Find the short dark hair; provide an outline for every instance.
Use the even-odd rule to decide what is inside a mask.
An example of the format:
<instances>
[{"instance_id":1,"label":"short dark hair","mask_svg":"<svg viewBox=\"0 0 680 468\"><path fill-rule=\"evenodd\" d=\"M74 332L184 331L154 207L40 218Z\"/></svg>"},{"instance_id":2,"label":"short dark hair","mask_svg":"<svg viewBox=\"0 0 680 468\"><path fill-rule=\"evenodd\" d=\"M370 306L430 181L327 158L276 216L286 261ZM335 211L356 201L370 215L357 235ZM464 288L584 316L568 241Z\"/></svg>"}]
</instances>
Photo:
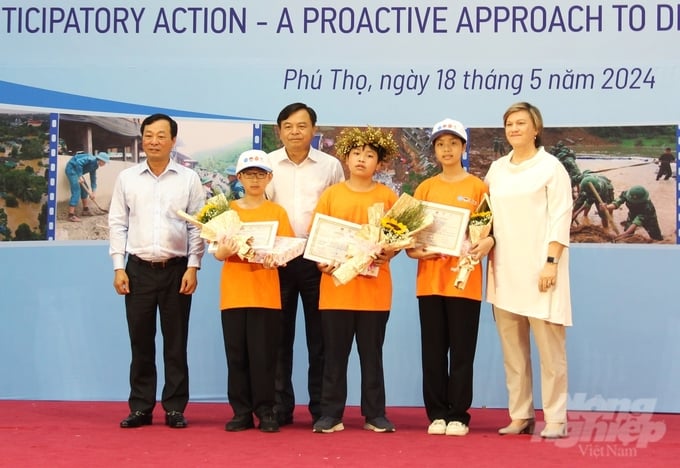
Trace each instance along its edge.
<instances>
[{"instance_id":1,"label":"short dark hair","mask_svg":"<svg viewBox=\"0 0 680 468\"><path fill-rule=\"evenodd\" d=\"M169 122L171 133L171 137L174 138L177 136L178 130L178 126L176 121L169 116L165 114L160 113L156 113L145 118L142 122L140 131L143 136L145 127L157 121L161 120L165 120Z\"/></svg>"},{"instance_id":2,"label":"short dark hair","mask_svg":"<svg viewBox=\"0 0 680 468\"><path fill-rule=\"evenodd\" d=\"M281 110L278 116L277 121L277 126L280 127L282 122L287 119L294 113L301 110L306 110L309 116L313 126L316 126L317 119L317 115L315 111L310 107L303 103L297 102L288 105Z\"/></svg>"}]
</instances>

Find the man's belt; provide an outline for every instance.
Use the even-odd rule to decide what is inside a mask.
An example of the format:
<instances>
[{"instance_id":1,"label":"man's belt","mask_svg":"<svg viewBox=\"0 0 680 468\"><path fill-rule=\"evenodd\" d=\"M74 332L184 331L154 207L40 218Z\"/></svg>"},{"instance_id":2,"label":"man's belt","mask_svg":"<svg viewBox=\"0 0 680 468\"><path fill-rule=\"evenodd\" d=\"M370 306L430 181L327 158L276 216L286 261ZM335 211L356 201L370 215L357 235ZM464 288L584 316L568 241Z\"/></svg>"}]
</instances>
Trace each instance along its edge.
<instances>
[{"instance_id":1,"label":"man's belt","mask_svg":"<svg viewBox=\"0 0 680 468\"><path fill-rule=\"evenodd\" d=\"M128 257L130 261L134 262L152 269L162 269L188 261L186 257L175 257L163 260L154 261L150 261L144 260L137 256L132 254L131 253Z\"/></svg>"}]
</instances>

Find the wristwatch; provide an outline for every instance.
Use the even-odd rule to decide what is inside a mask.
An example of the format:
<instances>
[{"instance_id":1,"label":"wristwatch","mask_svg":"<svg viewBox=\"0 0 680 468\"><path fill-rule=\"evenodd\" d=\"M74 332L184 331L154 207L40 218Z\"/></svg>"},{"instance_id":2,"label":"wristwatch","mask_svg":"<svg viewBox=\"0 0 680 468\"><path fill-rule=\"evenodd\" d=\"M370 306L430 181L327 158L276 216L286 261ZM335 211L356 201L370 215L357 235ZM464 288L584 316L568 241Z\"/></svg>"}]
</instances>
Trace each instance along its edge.
<instances>
[{"instance_id":1,"label":"wristwatch","mask_svg":"<svg viewBox=\"0 0 680 468\"><path fill-rule=\"evenodd\" d=\"M555 257L551 256L548 256L546 260L548 264L549 263L554 264L558 264L559 259Z\"/></svg>"}]
</instances>

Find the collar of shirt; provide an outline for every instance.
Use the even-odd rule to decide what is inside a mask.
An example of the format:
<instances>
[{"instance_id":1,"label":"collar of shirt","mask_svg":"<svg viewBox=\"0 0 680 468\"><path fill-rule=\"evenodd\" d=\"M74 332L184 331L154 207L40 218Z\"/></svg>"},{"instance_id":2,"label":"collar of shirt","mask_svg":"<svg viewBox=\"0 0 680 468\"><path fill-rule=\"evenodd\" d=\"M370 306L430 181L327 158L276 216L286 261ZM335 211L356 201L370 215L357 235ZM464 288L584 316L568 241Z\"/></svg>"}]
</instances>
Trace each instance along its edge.
<instances>
[{"instance_id":1,"label":"collar of shirt","mask_svg":"<svg viewBox=\"0 0 680 468\"><path fill-rule=\"evenodd\" d=\"M321 151L311 147L308 150L307 156L300 163L296 163L292 161L289 157L285 147L283 147L270 153L269 154L271 164L283 163L298 166L305 164L308 161L312 163L316 163L320 162L320 157L325 156Z\"/></svg>"},{"instance_id":2,"label":"collar of shirt","mask_svg":"<svg viewBox=\"0 0 680 468\"><path fill-rule=\"evenodd\" d=\"M156 176L148 165L148 161L144 161L143 163L138 165L139 174L149 171L148 172L155 177L159 177L168 172L169 171L178 172L179 164L173 160L170 159L168 164L163 172L158 176Z\"/></svg>"}]
</instances>

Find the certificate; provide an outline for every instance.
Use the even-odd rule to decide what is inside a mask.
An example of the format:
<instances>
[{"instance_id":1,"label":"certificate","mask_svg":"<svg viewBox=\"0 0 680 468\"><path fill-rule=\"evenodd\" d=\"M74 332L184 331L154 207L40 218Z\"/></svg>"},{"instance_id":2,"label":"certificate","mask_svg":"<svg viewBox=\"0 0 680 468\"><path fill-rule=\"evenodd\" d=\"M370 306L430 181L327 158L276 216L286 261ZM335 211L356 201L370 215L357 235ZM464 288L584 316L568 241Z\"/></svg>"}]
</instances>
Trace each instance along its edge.
<instances>
[{"instance_id":1,"label":"certificate","mask_svg":"<svg viewBox=\"0 0 680 468\"><path fill-rule=\"evenodd\" d=\"M243 222L239 231L238 230L238 235L253 239L251 246L254 249L272 249L275 241L278 227L278 221L267 221L263 222Z\"/></svg>"},{"instance_id":2,"label":"certificate","mask_svg":"<svg viewBox=\"0 0 680 468\"><path fill-rule=\"evenodd\" d=\"M305 258L320 263L326 264L337 263L345 261L347 257L347 248L349 244L356 242L355 233L360 230L361 225L353 223L340 219L317 213L314 218L303 256Z\"/></svg>"},{"instance_id":3,"label":"certificate","mask_svg":"<svg viewBox=\"0 0 680 468\"><path fill-rule=\"evenodd\" d=\"M433 216L434 221L430 226L416 234L416 242L420 245L425 246L429 251L454 256L460 256L461 247L465 238L467 228L470 216L469 210L432 202L422 201L425 211Z\"/></svg>"}]
</instances>

